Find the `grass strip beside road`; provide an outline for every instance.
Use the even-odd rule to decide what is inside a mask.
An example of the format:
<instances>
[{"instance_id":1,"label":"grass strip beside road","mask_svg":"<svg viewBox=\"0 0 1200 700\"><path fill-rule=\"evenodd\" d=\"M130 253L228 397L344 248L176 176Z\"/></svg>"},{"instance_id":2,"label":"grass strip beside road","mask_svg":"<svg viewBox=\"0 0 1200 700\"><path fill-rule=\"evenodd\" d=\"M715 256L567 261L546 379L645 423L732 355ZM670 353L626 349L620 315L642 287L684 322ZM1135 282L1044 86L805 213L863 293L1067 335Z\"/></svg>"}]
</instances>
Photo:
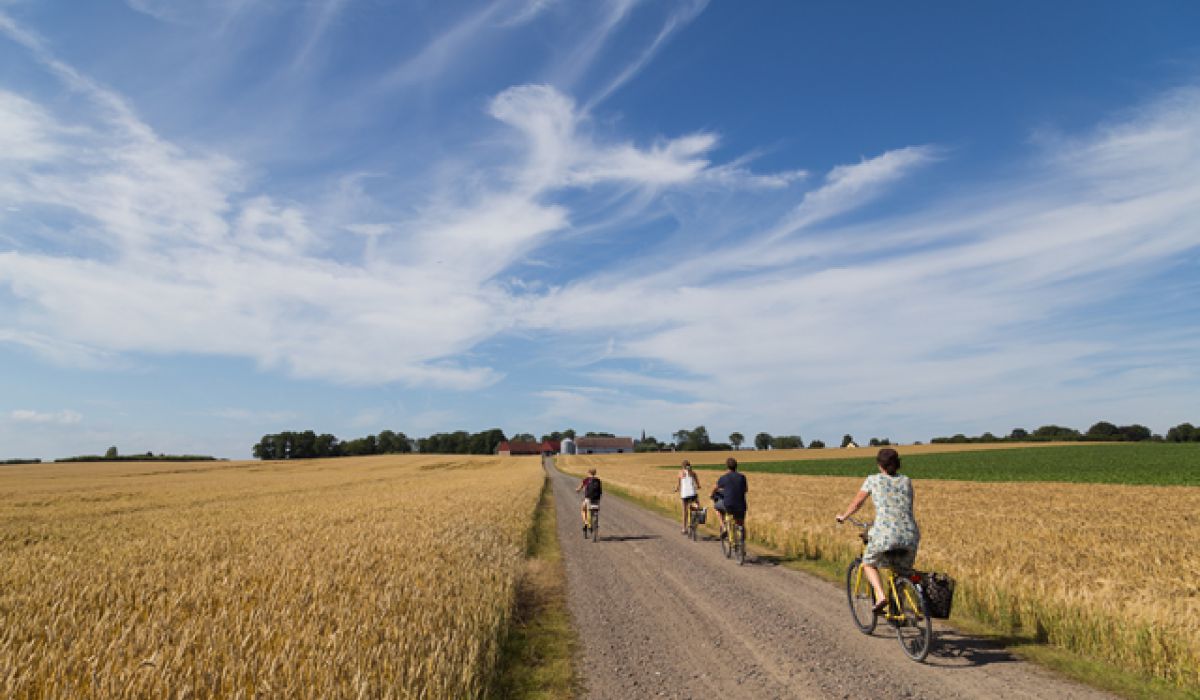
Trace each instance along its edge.
<instances>
[{"instance_id":1,"label":"grass strip beside road","mask_svg":"<svg viewBox=\"0 0 1200 700\"><path fill-rule=\"evenodd\" d=\"M526 567L518 584L516 607L507 636L502 645L498 671L490 698L497 700L512 698L547 700L569 700L577 695L577 678L573 665L577 644L566 603L566 579L558 537L552 483L547 477L536 511L528 542Z\"/></svg>"},{"instance_id":2,"label":"grass strip beside road","mask_svg":"<svg viewBox=\"0 0 1200 700\"><path fill-rule=\"evenodd\" d=\"M903 445L898 448L902 456L904 473L915 479L931 479L988 482L1057 482L1179 486L1200 486L1200 443L1165 444L1147 443L1107 443L1100 444L1002 449L947 453L905 454ZM862 476L874 470L874 459L870 457L795 460L772 462L740 462L739 471L819 476ZM723 462L719 464L695 464L697 470L725 470ZM663 465L662 469L678 470L678 465ZM731 453L720 454L722 459Z\"/></svg>"},{"instance_id":3,"label":"grass strip beside road","mask_svg":"<svg viewBox=\"0 0 1200 700\"><path fill-rule=\"evenodd\" d=\"M1200 692L1179 688L1154 679L1128 672L1039 641L1032 635L1014 634L980 620L955 613L949 623L960 632L1001 644L1014 655L1054 671L1072 680L1134 700L1200 700ZM753 545L753 556L822 578L842 590L845 585L846 566L826 559L788 556L753 541L753 520L749 518L747 532ZM665 506L659 502L637 495L622 487L608 483L605 488L606 492L666 517L674 523L680 520L680 511ZM702 528L715 537L718 533L714 519ZM847 612L847 625L851 623Z\"/></svg>"}]
</instances>

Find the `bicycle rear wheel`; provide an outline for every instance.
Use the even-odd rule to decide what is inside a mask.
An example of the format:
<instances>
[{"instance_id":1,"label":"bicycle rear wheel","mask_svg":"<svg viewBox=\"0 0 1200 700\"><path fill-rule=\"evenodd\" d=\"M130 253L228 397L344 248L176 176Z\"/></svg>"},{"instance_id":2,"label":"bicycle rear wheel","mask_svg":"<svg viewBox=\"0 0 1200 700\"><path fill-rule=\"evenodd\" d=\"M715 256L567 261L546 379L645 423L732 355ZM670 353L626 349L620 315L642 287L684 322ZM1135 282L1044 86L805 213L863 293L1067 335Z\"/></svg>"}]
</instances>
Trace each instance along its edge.
<instances>
[{"instance_id":1,"label":"bicycle rear wheel","mask_svg":"<svg viewBox=\"0 0 1200 700\"><path fill-rule=\"evenodd\" d=\"M593 543L598 542L598 536L599 512L595 510L592 515L591 535Z\"/></svg>"},{"instance_id":2,"label":"bicycle rear wheel","mask_svg":"<svg viewBox=\"0 0 1200 700\"><path fill-rule=\"evenodd\" d=\"M897 577L895 583L897 598L896 605L899 614L903 619L896 621L895 628L898 641L906 654L915 661L923 661L929 653L932 641L932 625L925 598L921 590L909 578Z\"/></svg>"},{"instance_id":3,"label":"bicycle rear wheel","mask_svg":"<svg viewBox=\"0 0 1200 700\"><path fill-rule=\"evenodd\" d=\"M745 532L745 527L740 525L735 527L736 539L735 541L738 565L744 565L746 557Z\"/></svg>"},{"instance_id":4,"label":"bicycle rear wheel","mask_svg":"<svg viewBox=\"0 0 1200 700\"><path fill-rule=\"evenodd\" d=\"M689 536L694 541L698 541L698 527L696 519L696 514L692 512L689 519Z\"/></svg>"},{"instance_id":5,"label":"bicycle rear wheel","mask_svg":"<svg viewBox=\"0 0 1200 700\"><path fill-rule=\"evenodd\" d=\"M856 627L865 634L871 634L876 627L878 619L873 611L874 599L872 588L861 568L861 559L855 559L848 568L846 576L846 591L849 608Z\"/></svg>"}]
</instances>

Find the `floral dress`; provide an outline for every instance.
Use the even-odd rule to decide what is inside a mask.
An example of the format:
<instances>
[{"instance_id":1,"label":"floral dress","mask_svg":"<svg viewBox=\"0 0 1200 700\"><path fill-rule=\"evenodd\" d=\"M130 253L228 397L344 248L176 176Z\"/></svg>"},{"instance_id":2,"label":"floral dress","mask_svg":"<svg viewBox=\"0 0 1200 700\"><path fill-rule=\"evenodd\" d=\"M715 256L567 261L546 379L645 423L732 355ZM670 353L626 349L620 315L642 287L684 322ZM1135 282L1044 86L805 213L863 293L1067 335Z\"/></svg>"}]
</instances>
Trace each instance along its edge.
<instances>
[{"instance_id":1,"label":"floral dress","mask_svg":"<svg viewBox=\"0 0 1200 700\"><path fill-rule=\"evenodd\" d=\"M920 534L913 513L913 493L911 481L906 475L890 476L880 473L867 477L860 489L870 494L876 513L875 522L869 533L869 542L863 556L864 563L879 566L895 565L904 568L912 568L920 540ZM887 551L905 549L905 554L896 553L883 557Z\"/></svg>"}]
</instances>

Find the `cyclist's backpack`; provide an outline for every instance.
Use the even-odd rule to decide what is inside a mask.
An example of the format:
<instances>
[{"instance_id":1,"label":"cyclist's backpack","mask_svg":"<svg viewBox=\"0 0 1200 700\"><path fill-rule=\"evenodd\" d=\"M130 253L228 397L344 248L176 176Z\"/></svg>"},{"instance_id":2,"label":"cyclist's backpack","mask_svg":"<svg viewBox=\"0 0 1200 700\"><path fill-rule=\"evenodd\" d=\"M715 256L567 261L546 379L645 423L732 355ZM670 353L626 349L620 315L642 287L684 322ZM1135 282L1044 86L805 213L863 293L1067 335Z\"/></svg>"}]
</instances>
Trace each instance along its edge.
<instances>
[{"instance_id":1,"label":"cyclist's backpack","mask_svg":"<svg viewBox=\"0 0 1200 700\"><path fill-rule=\"evenodd\" d=\"M940 619L950 618L955 582L947 573L922 573L922 580L923 586L929 606L929 612L932 617Z\"/></svg>"},{"instance_id":2,"label":"cyclist's backpack","mask_svg":"<svg viewBox=\"0 0 1200 700\"><path fill-rule=\"evenodd\" d=\"M593 476L588 482L584 494L587 499L594 501L598 500L602 495L602 486L600 480Z\"/></svg>"}]
</instances>

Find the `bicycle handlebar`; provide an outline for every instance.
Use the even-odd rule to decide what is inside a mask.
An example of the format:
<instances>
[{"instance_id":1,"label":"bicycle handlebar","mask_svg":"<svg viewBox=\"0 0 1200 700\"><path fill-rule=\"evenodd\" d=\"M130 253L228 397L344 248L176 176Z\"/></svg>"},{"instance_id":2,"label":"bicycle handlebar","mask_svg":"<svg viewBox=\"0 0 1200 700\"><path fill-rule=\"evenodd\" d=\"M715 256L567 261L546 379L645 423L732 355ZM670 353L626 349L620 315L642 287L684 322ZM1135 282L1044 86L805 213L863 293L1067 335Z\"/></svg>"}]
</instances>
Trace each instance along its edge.
<instances>
[{"instance_id":1,"label":"bicycle handlebar","mask_svg":"<svg viewBox=\"0 0 1200 700\"><path fill-rule=\"evenodd\" d=\"M844 520L858 527L865 530L871 528L874 522L866 521L860 521L853 517L848 517Z\"/></svg>"}]
</instances>

